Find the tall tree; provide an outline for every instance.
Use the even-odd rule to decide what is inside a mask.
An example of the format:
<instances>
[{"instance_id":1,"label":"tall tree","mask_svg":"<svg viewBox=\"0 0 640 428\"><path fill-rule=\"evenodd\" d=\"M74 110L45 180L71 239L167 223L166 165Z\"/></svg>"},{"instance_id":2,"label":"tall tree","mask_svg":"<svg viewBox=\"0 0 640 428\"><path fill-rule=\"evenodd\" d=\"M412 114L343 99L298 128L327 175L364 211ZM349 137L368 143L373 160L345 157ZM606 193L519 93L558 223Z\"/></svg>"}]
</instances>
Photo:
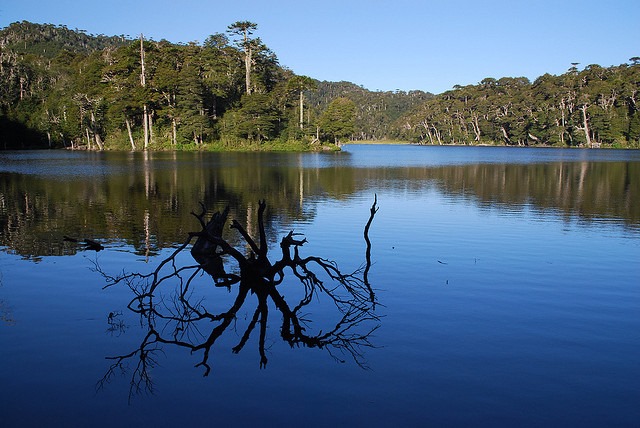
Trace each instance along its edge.
<instances>
[{"instance_id":1,"label":"tall tree","mask_svg":"<svg viewBox=\"0 0 640 428\"><path fill-rule=\"evenodd\" d=\"M257 24L249 21L238 21L228 26L228 32L242 38L236 42L244 50L245 78L245 87L246 94L251 94L252 90L251 85L251 69L253 61L253 55L256 48L259 44L258 39L252 39L249 37L257 28Z\"/></svg>"},{"instance_id":2,"label":"tall tree","mask_svg":"<svg viewBox=\"0 0 640 428\"><path fill-rule=\"evenodd\" d=\"M229 45L229 40L225 34L217 33L208 37L204 43L203 49L200 54L203 70L202 77L208 97L207 102L210 117L214 120L218 120L233 103L239 100L243 93L246 93L243 83L245 72L237 66L242 54L236 49Z\"/></svg>"},{"instance_id":3,"label":"tall tree","mask_svg":"<svg viewBox=\"0 0 640 428\"><path fill-rule=\"evenodd\" d=\"M317 87L315 80L307 76L295 76L289 80L287 84L288 89L294 91L298 92L299 100L299 127L301 130L304 129L304 91L316 89Z\"/></svg>"},{"instance_id":4,"label":"tall tree","mask_svg":"<svg viewBox=\"0 0 640 428\"><path fill-rule=\"evenodd\" d=\"M151 125L150 116L146 100L143 106L143 116L144 142L144 149L147 150L150 141L150 137L152 132ZM140 83L143 90L146 88L146 81L145 58L144 42L143 33L140 36L140 62L141 66Z\"/></svg>"}]
</instances>

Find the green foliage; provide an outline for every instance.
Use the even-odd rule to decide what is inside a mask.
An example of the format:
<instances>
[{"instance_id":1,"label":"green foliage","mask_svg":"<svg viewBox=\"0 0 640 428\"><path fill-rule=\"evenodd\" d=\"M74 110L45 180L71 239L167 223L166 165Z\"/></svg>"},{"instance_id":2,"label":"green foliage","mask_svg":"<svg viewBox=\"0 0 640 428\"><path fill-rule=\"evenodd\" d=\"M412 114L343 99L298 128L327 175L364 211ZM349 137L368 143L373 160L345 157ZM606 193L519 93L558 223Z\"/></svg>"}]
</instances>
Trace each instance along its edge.
<instances>
[{"instance_id":1,"label":"green foliage","mask_svg":"<svg viewBox=\"0 0 640 428\"><path fill-rule=\"evenodd\" d=\"M397 121L395 125L405 139L426 144L483 144L587 146L590 142L592 146L622 147L639 147L637 117L639 106L636 99L640 89L640 65L636 64L605 68L595 65L590 65L580 72L575 64L566 73L557 77L546 73L531 84L526 78L486 78L478 84L464 87L459 86L431 99Z\"/></svg>"},{"instance_id":2,"label":"green foliage","mask_svg":"<svg viewBox=\"0 0 640 428\"><path fill-rule=\"evenodd\" d=\"M319 82L307 76L298 76L278 64L278 58L254 34L258 24L240 20L227 28L234 41L233 45L224 33L213 33L202 45L147 41L132 40L125 37L90 36L81 31L45 24L15 23L0 31L0 120L6 125L0 134L0 147L85 147L91 149L140 149L144 147L144 123L150 123L150 149L202 149L208 144L218 147L261 147L298 141L305 147L320 140L376 141L393 139L432 144L492 144L582 146L589 144L616 147L640 147L640 60L631 57L632 64L606 68L591 64L581 71L575 65L561 76L543 75L531 83L525 78L488 78L476 85L458 87L437 96L420 91L373 92L348 82ZM143 52L145 85L141 85Z\"/></svg>"},{"instance_id":3,"label":"green foliage","mask_svg":"<svg viewBox=\"0 0 640 428\"><path fill-rule=\"evenodd\" d=\"M372 141L390 138L397 138L401 136L400 129L394 124L398 119L431 98L432 94L421 91L388 91L384 92L380 91L373 92L349 82L317 82L317 89L313 91L305 91L305 96L310 107L309 117L319 117L322 113L333 100L339 97L349 98L356 105L354 134L349 137L353 140L365 140Z\"/></svg>"},{"instance_id":4,"label":"green foliage","mask_svg":"<svg viewBox=\"0 0 640 428\"><path fill-rule=\"evenodd\" d=\"M72 30L64 26L57 26L50 24L37 24L26 21L13 23L0 33L0 46L20 54L32 54L51 59L59 55L63 52L87 54L96 51L100 51L106 48L126 45L130 41L124 36L87 35L85 31L76 29Z\"/></svg>"},{"instance_id":5,"label":"green foliage","mask_svg":"<svg viewBox=\"0 0 640 428\"><path fill-rule=\"evenodd\" d=\"M258 25L245 20L229 25L227 33L234 37L234 45L224 33L216 33L207 38L202 46L193 43L178 45L165 41L141 41L123 37L90 36L82 32L48 24L16 23L0 31L2 50L0 73L0 117L17 125L2 133L2 146L32 146L101 149L140 149L144 147L144 123L151 123L149 148L157 150L201 148L208 143L217 147L277 147L316 147L321 116L330 117L335 106L324 112L336 98L345 97L355 103L355 116L349 108L347 121L342 118L322 125L324 138L377 139L398 136L390 124L424 97L424 93L372 92L348 83L319 82L307 76L299 76L279 66L277 58L254 34ZM142 85L143 53L145 71ZM145 110L150 119L144 120Z\"/></svg>"},{"instance_id":6,"label":"green foliage","mask_svg":"<svg viewBox=\"0 0 640 428\"><path fill-rule=\"evenodd\" d=\"M225 134L253 141L261 142L275 137L279 118L278 112L272 104L272 100L268 94L254 93L252 94L247 94L242 97L240 107L230 111L225 115L223 129Z\"/></svg>"},{"instance_id":7,"label":"green foliage","mask_svg":"<svg viewBox=\"0 0 640 428\"><path fill-rule=\"evenodd\" d=\"M354 102L348 98L340 97L332 101L319 119L319 127L323 135L331 138L337 143L342 139L348 138L355 131L355 115L356 107Z\"/></svg>"},{"instance_id":8,"label":"green foliage","mask_svg":"<svg viewBox=\"0 0 640 428\"><path fill-rule=\"evenodd\" d=\"M635 110L631 115L629 122L628 131L626 135L627 140L632 144L640 146L640 111Z\"/></svg>"},{"instance_id":9,"label":"green foliage","mask_svg":"<svg viewBox=\"0 0 640 428\"><path fill-rule=\"evenodd\" d=\"M222 118L228 110L244 119L250 117L249 124L239 120L233 134L259 140L278 136L281 112L275 111L269 93L288 77L278 66L276 57L265 46L253 52L255 98L242 99L244 79L243 52L229 45L225 35L212 35L202 47L195 44L177 45L164 41L159 42L145 41L141 47L139 41L89 36L59 27L26 23L13 25L0 31L0 38L3 42L2 63L0 70L0 116L24 125L23 129L33 129L33 135L47 135L53 146L98 148L103 141L106 149L119 149L123 147L143 147L143 109L147 109L150 117L151 146L156 148L177 147L202 144L218 137ZM47 48L47 56L24 52L38 52L42 43L56 48ZM142 57L144 53L145 84L142 85ZM4 134L6 139L20 138L13 132ZM261 99L266 106L257 106Z\"/></svg>"}]
</instances>

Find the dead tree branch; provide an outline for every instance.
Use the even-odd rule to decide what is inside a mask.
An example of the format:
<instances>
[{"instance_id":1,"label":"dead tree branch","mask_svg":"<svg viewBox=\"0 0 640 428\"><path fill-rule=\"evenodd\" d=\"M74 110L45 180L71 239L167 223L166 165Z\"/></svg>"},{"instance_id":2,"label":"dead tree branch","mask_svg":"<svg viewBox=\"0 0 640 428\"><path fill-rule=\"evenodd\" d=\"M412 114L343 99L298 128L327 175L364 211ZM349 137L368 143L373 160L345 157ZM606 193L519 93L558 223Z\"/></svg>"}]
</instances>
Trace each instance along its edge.
<instances>
[{"instance_id":1,"label":"dead tree branch","mask_svg":"<svg viewBox=\"0 0 640 428\"><path fill-rule=\"evenodd\" d=\"M202 205L200 214L192 213L202 228L199 232L194 232L150 273L122 273L116 276L107 275L96 263L96 270L102 274L107 283L104 288L125 284L135 294L128 305L129 310L139 315L141 324L148 331L139 347L130 353L108 358L114 361L103 378L98 382L99 389L110 381L116 372L124 370L124 361L134 358L138 359L130 385L130 396L143 391L154 392L149 372L157 363L155 354L162 351L162 345L174 345L202 355L195 367L204 367L204 377L211 372L210 355L216 342L238 318L238 312L245 304L249 295L257 296L257 305L233 352L237 353L244 349L254 332L258 331L258 348L261 369L267 366L266 343L270 301L281 315L280 336L288 345L324 349L336 360L345 361L337 355L349 355L360 367L366 367L363 350L372 347L371 336L377 328L380 318L375 314L376 296L368 280L368 274L371 264L371 243L369 237L369 229L378 210L376 197L370 209L370 215L364 230L364 238L367 246L364 265L354 272L344 274L335 261L315 256L301 256L301 250L307 239L291 231L280 240L280 259L272 263L268 257L268 245L264 222L267 203L259 200L258 219L258 242L254 240L237 220L231 222L230 229L235 230L251 250L247 255L224 238L223 234L229 211L228 207L221 212L216 212L205 222L206 208ZM327 296L338 316L334 325L323 332L310 333L302 311L321 296ZM236 296L225 311L215 312L208 309L197 285L204 272L211 277L215 286L236 289ZM285 299L282 288L296 282L302 285L304 292L295 305L290 305ZM176 257L190 246L190 254L198 264L181 266ZM296 280L284 282L288 269Z\"/></svg>"}]
</instances>

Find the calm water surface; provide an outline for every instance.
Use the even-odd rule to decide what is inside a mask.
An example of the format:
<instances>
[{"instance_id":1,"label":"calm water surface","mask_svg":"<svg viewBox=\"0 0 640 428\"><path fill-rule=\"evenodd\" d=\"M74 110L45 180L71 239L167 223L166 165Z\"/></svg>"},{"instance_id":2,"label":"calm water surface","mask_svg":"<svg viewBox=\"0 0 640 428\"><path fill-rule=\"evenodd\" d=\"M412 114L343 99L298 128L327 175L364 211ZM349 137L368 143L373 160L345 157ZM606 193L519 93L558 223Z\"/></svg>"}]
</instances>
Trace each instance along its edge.
<instances>
[{"instance_id":1,"label":"calm water surface","mask_svg":"<svg viewBox=\"0 0 640 428\"><path fill-rule=\"evenodd\" d=\"M4 427L57 426L130 426L141 423L157 426L517 426L639 426L640 418L640 152L627 151L391 146L347 146L341 154L256 154L0 152L0 425ZM266 340L267 366L261 370L257 333L238 354L233 353L256 306L251 299L211 350L209 376L203 378L202 355L171 344L159 345L140 394L131 389L140 359L128 358L125 368L101 383L113 361L104 357L124 356L139 348L147 331L127 306L134 293L125 285L107 288L95 265L110 274L151 271L199 226L190 212L199 210L201 201L212 211L230 205L231 215L254 233L258 200L267 199L266 228L274 252L289 229L306 235L305 253L333 259L347 272L358 268L364 260L363 231L375 193L380 207L370 231L373 264L368 277L377 294L379 323L357 326L365 330L378 326L360 360L338 350L289 347L279 336L279 312L271 310ZM321 295L308 309L309 329L330 330L336 322ZM208 286L201 292L207 306L225 305L234 293ZM64 235L101 242L106 248L97 253L63 240ZM284 295L295 296L300 285L290 278L283 285ZM178 262L192 263L186 253Z\"/></svg>"}]
</instances>

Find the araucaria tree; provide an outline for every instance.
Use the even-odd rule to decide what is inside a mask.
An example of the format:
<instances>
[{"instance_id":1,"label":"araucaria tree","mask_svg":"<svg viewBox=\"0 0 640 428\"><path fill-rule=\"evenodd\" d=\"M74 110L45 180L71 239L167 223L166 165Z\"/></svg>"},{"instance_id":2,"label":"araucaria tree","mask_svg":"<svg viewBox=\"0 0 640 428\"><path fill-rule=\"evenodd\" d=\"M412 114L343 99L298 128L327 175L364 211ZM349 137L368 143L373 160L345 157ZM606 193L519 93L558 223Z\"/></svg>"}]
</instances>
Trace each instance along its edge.
<instances>
[{"instance_id":1,"label":"araucaria tree","mask_svg":"<svg viewBox=\"0 0 640 428\"><path fill-rule=\"evenodd\" d=\"M245 86L246 94L251 94L252 90L251 83L251 70L253 63L253 56L255 51L260 47L260 43L259 39L252 39L249 37L257 28L257 24L247 21L238 21L228 26L228 32L236 36L241 36L237 43L244 53L245 75Z\"/></svg>"}]
</instances>

